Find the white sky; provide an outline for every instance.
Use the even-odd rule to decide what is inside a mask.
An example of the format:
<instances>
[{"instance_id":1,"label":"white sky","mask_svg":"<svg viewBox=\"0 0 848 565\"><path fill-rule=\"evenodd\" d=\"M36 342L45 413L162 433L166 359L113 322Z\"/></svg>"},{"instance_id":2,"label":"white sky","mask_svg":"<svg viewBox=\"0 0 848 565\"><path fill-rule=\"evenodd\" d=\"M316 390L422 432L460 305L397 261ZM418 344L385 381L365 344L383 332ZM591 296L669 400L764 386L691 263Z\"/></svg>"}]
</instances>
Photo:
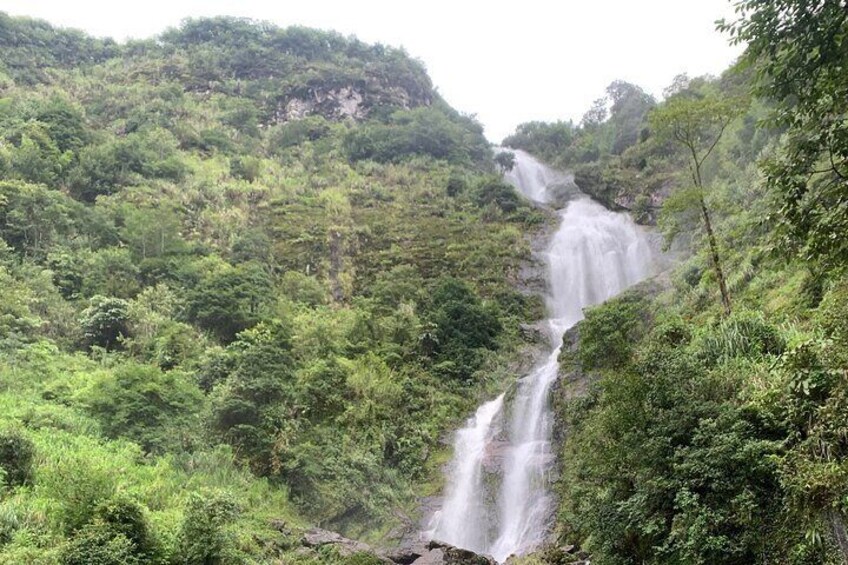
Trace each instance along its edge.
<instances>
[{"instance_id":1,"label":"white sky","mask_svg":"<svg viewBox=\"0 0 848 565\"><path fill-rule=\"evenodd\" d=\"M741 51L728 45L726 38L713 29L716 18L733 16L729 0L526 0L507 2L471 0L297 0L74 0L0 0L0 11L45 19L56 25L81 29L98 36L145 38L158 33L190 16L233 15L271 21L281 26L298 24L352 34L367 42L405 47L411 55L423 61L440 93L457 109L478 116L490 141L499 141L520 123L531 120L579 119L594 99L601 96L605 87L616 78L634 82L658 97L675 75L685 71L692 76L721 73Z\"/></svg>"}]
</instances>

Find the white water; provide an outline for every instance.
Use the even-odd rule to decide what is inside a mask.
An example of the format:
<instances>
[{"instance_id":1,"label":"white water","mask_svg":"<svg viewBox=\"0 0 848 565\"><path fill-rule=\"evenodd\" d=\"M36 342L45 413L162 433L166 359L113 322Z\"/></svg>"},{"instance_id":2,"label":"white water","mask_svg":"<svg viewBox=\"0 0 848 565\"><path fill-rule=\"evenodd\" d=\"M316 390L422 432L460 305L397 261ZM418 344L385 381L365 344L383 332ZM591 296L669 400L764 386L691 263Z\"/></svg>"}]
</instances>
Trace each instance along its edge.
<instances>
[{"instance_id":1,"label":"white water","mask_svg":"<svg viewBox=\"0 0 848 565\"><path fill-rule=\"evenodd\" d=\"M553 350L529 374L519 380L514 397L506 400L504 395L482 405L455 438L453 459L448 472L448 485L442 507L433 517L429 537L493 557L501 563L511 555L529 552L543 541L552 517L553 503L549 482L553 453L551 447L552 418L549 399L550 389L558 374L557 360L565 331L582 319L584 307L600 303L648 276L652 269L652 253L647 234L625 214L612 213L580 193L559 212L561 222L545 253L548 270L548 325ZM522 151L516 151L515 168L505 176L524 196L541 204L551 202L554 185L567 181L567 177L546 167Z\"/></svg>"}]
</instances>

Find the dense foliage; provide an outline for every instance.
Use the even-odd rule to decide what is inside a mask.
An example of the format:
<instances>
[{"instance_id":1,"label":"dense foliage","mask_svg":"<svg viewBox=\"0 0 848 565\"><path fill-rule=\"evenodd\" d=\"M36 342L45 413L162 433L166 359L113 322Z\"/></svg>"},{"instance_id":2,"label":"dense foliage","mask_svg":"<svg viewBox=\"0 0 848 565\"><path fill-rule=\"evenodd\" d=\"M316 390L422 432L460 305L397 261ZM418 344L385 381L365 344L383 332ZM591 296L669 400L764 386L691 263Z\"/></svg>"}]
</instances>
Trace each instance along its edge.
<instances>
[{"instance_id":1,"label":"dense foliage","mask_svg":"<svg viewBox=\"0 0 848 565\"><path fill-rule=\"evenodd\" d=\"M399 50L329 33L229 18L190 20L154 39L120 44L0 13L0 464L0 562L45 564L252 563L330 564L343 559L333 551L295 548L302 525L318 522L357 536L377 538L421 495L436 491L443 448L440 438L508 377L521 342L520 323L540 317L540 302L515 291L521 261L530 254L525 234L547 220L499 178L514 162L507 152L494 159L477 122L451 109L435 92L421 64ZM659 103L636 85L615 81L578 123L526 123L504 142L574 171L577 184L598 200L659 228L680 261L662 280L586 312L575 347L561 357L569 378L555 398L561 448L557 535L591 553L593 563L840 563L848 559L848 374L848 255L846 251L846 37L848 14L844 0L741 0L734 20L718 26L749 47L741 62L719 77L677 77ZM553 548L535 559L564 563L575 553ZM374 563L373 555L355 554L347 562Z\"/></svg>"},{"instance_id":2,"label":"dense foliage","mask_svg":"<svg viewBox=\"0 0 848 565\"><path fill-rule=\"evenodd\" d=\"M511 357L521 344L518 323L539 316L540 304L514 290L520 262L529 254L523 231L546 218L523 203L500 181L480 124L450 108L435 92L421 64L401 51L329 33L226 18L190 20L155 39L121 44L0 14L0 389L0 563L218 563L271 562L288 553L305 522L321 522L355 535L377 535L426 489L436 489L442 437L489 391L502 386ZM319 563L325 558L301 553L285 562Z\"/></svg>"}]
</instances>

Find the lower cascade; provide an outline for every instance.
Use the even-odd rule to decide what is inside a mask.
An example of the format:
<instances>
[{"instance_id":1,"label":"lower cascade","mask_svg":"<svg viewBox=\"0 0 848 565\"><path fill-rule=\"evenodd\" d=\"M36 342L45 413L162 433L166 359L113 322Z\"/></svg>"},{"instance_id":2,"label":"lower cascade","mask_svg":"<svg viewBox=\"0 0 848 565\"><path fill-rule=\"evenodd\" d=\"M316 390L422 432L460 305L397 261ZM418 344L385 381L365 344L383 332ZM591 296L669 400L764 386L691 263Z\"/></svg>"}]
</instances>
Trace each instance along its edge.
<instances>
[{"instance_id":1,"label":"lower cascade","mask_svg":"<svg viewBox=\"0 0 848 565\"><path fill-rule=\"evenodd\" d=\"M525 197L545 206L570 183L574 197L559 211L560 223L545 252L548 281L547 311L550 317L546 322L552 350L525 376L519 380L514 394L504 394L482 405L455 436L453 459L447 470L447 487L441 508L432 517L427 537L490 556L502 563L511 555L529 553L544 540L552 520L554 505L549 478L554 458L551 447L552 419L549 392L558 374L558 358L564 333L583 318L583 308L603 302L650 275L653 261L649 236L625 214L612 212L578 192L568 177L543 165L525 152L515 151L515 165L506 177Z\"/></svg>"}]
</instances>

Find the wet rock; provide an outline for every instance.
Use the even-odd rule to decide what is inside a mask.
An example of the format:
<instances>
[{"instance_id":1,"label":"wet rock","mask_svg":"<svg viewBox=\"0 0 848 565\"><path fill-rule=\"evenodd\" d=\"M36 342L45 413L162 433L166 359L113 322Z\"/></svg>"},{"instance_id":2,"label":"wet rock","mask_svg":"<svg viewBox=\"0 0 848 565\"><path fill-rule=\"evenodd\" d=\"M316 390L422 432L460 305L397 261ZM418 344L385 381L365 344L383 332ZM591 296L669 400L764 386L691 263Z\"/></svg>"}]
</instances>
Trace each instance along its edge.
<instances>
[{"instance_id":1,"label":"wet rock","mask_svg":"<svg viewBox=\"0 0 848 565\"><path fill-rule=\"evenodd\" d=\"M523 338L530 343L542 343L548 341L548 334L544 322L536 322L538 323L529 324L523 323L519 325L519 330Z\"/></svg>"}]
</instances>

